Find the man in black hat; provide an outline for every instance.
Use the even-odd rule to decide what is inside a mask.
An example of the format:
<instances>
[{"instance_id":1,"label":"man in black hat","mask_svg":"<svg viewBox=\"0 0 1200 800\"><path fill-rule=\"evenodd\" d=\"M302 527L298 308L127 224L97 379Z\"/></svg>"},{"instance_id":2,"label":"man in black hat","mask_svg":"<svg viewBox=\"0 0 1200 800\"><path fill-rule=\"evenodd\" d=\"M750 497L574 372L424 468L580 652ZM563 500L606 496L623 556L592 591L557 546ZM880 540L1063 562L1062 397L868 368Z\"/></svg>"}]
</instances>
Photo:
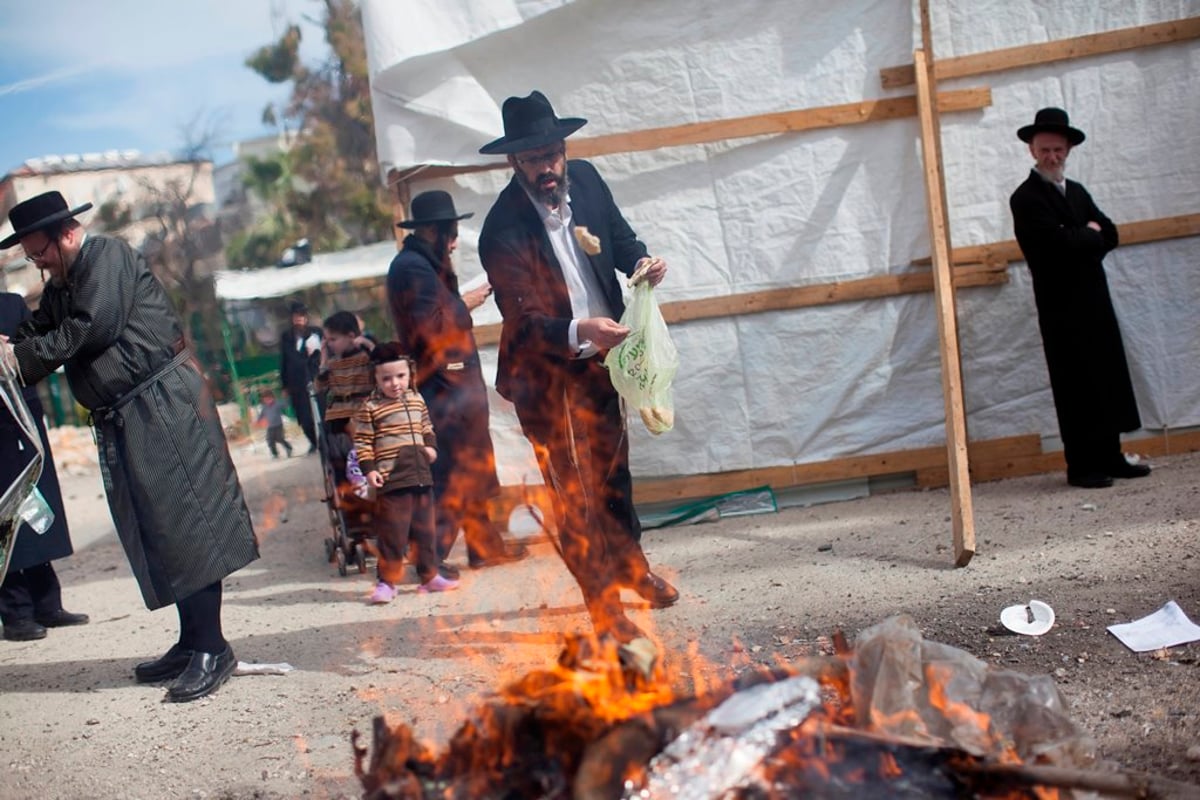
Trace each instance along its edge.
<instances>
[{"instance_id":1,"label":"man in black hat","mask_svg":"<svg viewBox=\"0 0 1200 800\"><path fill-rule=\"evenodd\" d=\"M667 607L678 600L678 591L651 570L640 545L641 527L633 505L626 430L619 397L603 364L603 354L624 339L630 331L618 322L625 308L616 272L629 276L640 267L653 286L666 275L666 262L648 256L647 249L628 225L595 167L584 160L566 160L566 138L587 123L583 118L558 118L546 97L535 90L528 97L509 97L501 107L505 135L479 149L482 154L505 154L515 174L488 213L479 242L480 255L503 316L496 387L502 396L514 403L524 433L533 446L547 485L554 487L563 557L579 584L596 630L626 641L642 634L624 615L619 598L620 587L630 587L656 607Z\"/></svg>"},{"instance_id":2,"label":"man in black hat","mask_svg":"<svg viewBox=\"0 0 1200 800\"><path fill-rule=\"evenodd\" d=\"M322 338L322 328L309 324L308 310L303 302L296 300L289 303L290 326L280 334L280 373L282 388L289 397L297 421L310 443L308 454L315 452L317 447L316 430L309 393L309 386L319 369Z\"/></svg>"},{"instance_id":3,"label":"man in black hat","mask_svg":"<svg viewBox=\"0 0 1200 800\"><path fill-rule=\"evenodd\" d=\"M1084 488L1111 487L1114 478L1140 478L1151 473L1148 465L1129 463L1121 451L1119 434L1137 429L1141 425L1121 335L1101 259L1119 244L1116 226L1100 211L1083 185L1064 177L1065 162L1072 148L1084 142L1086 134L1070 125L1067 113L1058 107L1038 110L1034 123L1018 129L1018 137L1028 145L1035 164L1028 178L1010 197L1016 237L1031 272L1037 312L1067 466L1067 483Z\"/></svg>"},{"instance_id":4,"label":"man in black hat","mask_svg":"<svg viewBox=\"0 0 1200 800\"><path fill-rule=\"evenodd\" d=\"M0 242L2 250L19 242L29 260L50 276L37 311L19 327L11 343L0 340L0 356L15 368L26 386L37 382L62 365L75 399L91 413L106 493L116 528L148 609L175 604L180 620L180 638L161 658L139 664L133 669L138 682L172 681L165 699L181 703L209 695L232 674L237 661L221 630L222 579L258 557L252 525L211 394L183 338L181 325L169 298L140 255L121 239L87 234L74 218L91 204L69 209L61 193L51 191L15 205L8 215L15 233Z\"/></svg>"},{"instance_id":5,"label":"man in black hat","mask_svg":"<svg viewBox=\"0 0 1200 800\"><path fill-rule=\"evenodd\" d=\"M462 528L466 542L469 567L480 568L515 561L529 555L523 543L506 543L490 519L487 502L500 492L490 431L488 401L470 314L492 294L488 283L461 295L451 257L458 243L458 222L474 215L457 213L451 195L441 190L419 193L411 202L411 218L397 224L410 232L391 264L387 280L388 301L399 342L416 364L415 382L428 407L438 443L438 459L431 465L437 518L436 541L439 561L444 562ZM454 569L443 563L443 570L453 577Z\"/></svg>"}]
</instances>

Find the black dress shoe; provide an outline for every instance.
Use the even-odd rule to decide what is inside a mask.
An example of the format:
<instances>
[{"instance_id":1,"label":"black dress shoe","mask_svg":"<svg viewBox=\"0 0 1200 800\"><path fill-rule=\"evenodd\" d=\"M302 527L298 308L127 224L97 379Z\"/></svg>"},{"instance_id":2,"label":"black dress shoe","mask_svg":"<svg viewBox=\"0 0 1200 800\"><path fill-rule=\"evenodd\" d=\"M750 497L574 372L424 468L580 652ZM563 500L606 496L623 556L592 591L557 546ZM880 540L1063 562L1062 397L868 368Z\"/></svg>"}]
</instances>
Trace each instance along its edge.
<instances>
[{"instance_id":1,"label":"black dress shoe","mask_svg":"<svg viewBox=\"0 0 1200 800\"><path fill-rule=\"evenodd\" d=\"M210 694L218 688L232 675L237 663L231 646L227 645L223 651L217 654L198 651L194 651L186 668L169 688L166 697L168 702L187 702L201 698Z\"/></svg>"},{"instance_id":2,"label":"black dress shoe","mask_svg":"<svg viewBox=\"0 0 1200 800\"><path fill-rule=\"evenodd\" d=\"M480 569L519 561L529 556L530 552L527 546L518 542L505 542L501 552L482 557L468 557L468 566L472 569Z\"/></svg>"},{"instance_id":3,"label":"black dress shoe","mask_svg":"<svg viewBox=\"0 0 1200 800\"><path fill-rule=\"evenodd\" d=\"M1129 463L1123 457L1108 468L1107 472L1111 477L1125 479L1138 478L1148 476L1151 472L1150 465Z\"/></svg>"},{"instance_id":4,"label":"black dress shoe","mask_svg":"<svg viewBox=\"0 0 1200 800\"><path fill-rule=\"evenodd\" d=\"M4 623L3 628L3 638L12 641L30 641L45 638L47 634L46 627L31 619L24 619L9 623Z\"/></svg>"},{"instance_id":5,"label":"black dress shoe","mask_svg":"<svg viewBox=\"0 0 1200 800\"><path fill-rule=\"evenodd\" d=\"M460 571L458 567L451 563L442 561L438 566L438 571L441 576L449 580L458 580L460 576Z\"/></svg>"},{"instance_id":6,"label":"black dress shoe","mask_svg":"<svg viewBox=\"0 0 1200 800\"><path fill-rule=\"evenodd\" d=\"M187 667L192 655L192 650L183 648L178 644L174 644L164 655L157 659L137 664L134 669L135 679L140 683L153 683L177 678Z\"/></svg>"},{"instance_id":7,"label":"black dress shoe","mask_svg":"<svg viewBox=\"0 0 1200 800\"><path fill-rule=\"evenodd\" d=\"M46 616L35 616L36 621L47 628L52 627L59 627L79 625L83 625L89 623L89 618L87 614L72 613L61 608L56 611Z\"/></svg>"},{"instance_id":8,"label":"black dress shoe","mask_svg":"<svg viewBox=\"0 0 1200 800\"><path fill-rule=\"evenodd\" d=\"M647 572L642 578L634 583L631 588L650 604L654 608L666 608L677 602L680 596L678 590L664 579L651 572Z\"/></svg>"},{"instance_id":9,"label":"black dress shoe","mask_svg":"<svg viewBox=\"0 0 1200 800\"><path fill-rule=\"evenodd\" d=\"M1068 473L1067 481L1069 485L1080 488L1104 488L1111 487L1113 483L1113 479L1108 475L1103 473L1094 473L1074 474Z\"/></svg>"}]
</instances>

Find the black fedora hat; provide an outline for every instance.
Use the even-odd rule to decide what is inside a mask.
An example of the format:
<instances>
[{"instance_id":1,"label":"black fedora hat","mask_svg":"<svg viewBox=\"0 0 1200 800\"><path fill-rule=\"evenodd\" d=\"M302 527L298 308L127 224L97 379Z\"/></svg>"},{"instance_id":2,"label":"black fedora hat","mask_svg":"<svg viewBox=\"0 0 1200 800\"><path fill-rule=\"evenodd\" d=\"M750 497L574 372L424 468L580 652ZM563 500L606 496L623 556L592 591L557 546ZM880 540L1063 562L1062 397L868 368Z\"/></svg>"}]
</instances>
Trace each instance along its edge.
<instances>
[{"instance_id":1,"label":"black fedora hat","mask_svg":"<svg viewBox=\"0 0 1200 800\"><path fill-rule=\"evenodd\" d=\"M574 117L558 118L548 100L541 92L534 90L526 97L509 97L502 106L502 116L505 135L481 147L479 153L484 154L509 154L537 148L564 139L587 123L586 119Z\"/></svg>"},{"instance_id":2,"label":"black fedora hat","mask_svg":"<svg viewBox=\"0 0 1200 800\"><path fill-rule=\"evenodd\" d=\"M59 191L51 191L33 197L14 206L9 212L8 216L14 232L0 243L0 249L8 249L17 243L21 238L91 209L93 204L89 202L70 210L63 196Z\"/></svg>"},{"instance_id":3,"label":"black fedora hat","mask_svg":"<svg viewBox=\"0 0 1200 800\"><path fill-rule=\"evenodd\" d=\"M398 227L409 229L425 224L432 224L440 222L456 221L472 217L474 213L458 214L455 208L453 200L449 193L439 190L430 190L417 195L411 202L411 210L412 218L397 223Z\"/></svg>"},{"instance_id":4,"label":"black fedora hat","mask_svg":"<svg viewBox=\"0 0 1200 800\"><path fill-rule=\"evenodd\" d=\"M1023 127L1018 130L1017 135L1022 141L1029 143L1037 133L1046 132L1057 133L1066 137L1072 147L1081 144L1086 137L1083 131L1070 126L1067 111L1054 107L1042 108L1036 113L1034 123Z\"/></svg>"}]
</instances>

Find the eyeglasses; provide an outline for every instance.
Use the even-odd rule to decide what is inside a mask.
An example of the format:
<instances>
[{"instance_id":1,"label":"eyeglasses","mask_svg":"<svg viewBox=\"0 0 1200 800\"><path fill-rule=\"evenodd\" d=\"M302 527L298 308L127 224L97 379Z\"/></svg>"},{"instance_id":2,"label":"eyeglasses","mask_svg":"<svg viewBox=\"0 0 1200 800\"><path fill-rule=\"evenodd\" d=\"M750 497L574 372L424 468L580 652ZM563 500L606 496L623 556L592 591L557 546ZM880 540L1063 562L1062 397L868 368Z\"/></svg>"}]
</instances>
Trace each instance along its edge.
<instances>
[{"instance_id":1,"label":"eyeglasses","mask_svg":"<svg viewBox=\"0 0 1200 800\"><path fill-rule=\"evenodd\" d=\"M565 156L565 147L560 147L552 151L536 155L516 158L517 163L523 167L533 167L544 166L548 167L556 163Z\"/></svg>"},{"instance_id":2,"label":"eyeglasses","mask_svg":"<svg viewBox=\"0 0 1200 800\"><path fill-rule=\"evenodd\" d=\"M37 252L28 254L25 256L25 260L31 263L41 261L48 250L55 242L55 239L51 238L43 248Z\"/></svg>"}]
</instances>

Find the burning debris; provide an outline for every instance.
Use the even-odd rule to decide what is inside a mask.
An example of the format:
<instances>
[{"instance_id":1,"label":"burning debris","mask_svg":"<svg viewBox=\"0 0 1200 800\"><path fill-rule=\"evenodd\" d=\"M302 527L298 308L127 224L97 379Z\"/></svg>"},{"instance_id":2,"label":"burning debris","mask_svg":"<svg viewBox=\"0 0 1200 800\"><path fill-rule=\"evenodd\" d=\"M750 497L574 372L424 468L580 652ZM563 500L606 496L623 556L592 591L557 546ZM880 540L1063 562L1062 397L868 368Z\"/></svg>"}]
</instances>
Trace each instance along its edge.
<instances>
[{"instance_id":1,"label":"burning debris","mask_svg":"<svg viewBox=\"0 0 1200 800\"><path fill-rule=\"evenodd\" d=\"M462 724L443 754L435 755L403 724L392 728L376 717L369 763L354 731L356 767L367 800L416 800L426 798L482 798L738 800L785 798L989 798L1045 800L1075 796L1059 789L1083 789L1120 797L1193 797L1198 789L1153 777L1097 772L1090 741L1068 718L1053 679L994 669L963 651L923 639L911 621L897 616L861 633L853 651L744 675L728 685L680 698L647 653L645 639L621 646L606 640L571 640L555 668L530 674L503 689Z\"/></svg>"}]
</instances>

